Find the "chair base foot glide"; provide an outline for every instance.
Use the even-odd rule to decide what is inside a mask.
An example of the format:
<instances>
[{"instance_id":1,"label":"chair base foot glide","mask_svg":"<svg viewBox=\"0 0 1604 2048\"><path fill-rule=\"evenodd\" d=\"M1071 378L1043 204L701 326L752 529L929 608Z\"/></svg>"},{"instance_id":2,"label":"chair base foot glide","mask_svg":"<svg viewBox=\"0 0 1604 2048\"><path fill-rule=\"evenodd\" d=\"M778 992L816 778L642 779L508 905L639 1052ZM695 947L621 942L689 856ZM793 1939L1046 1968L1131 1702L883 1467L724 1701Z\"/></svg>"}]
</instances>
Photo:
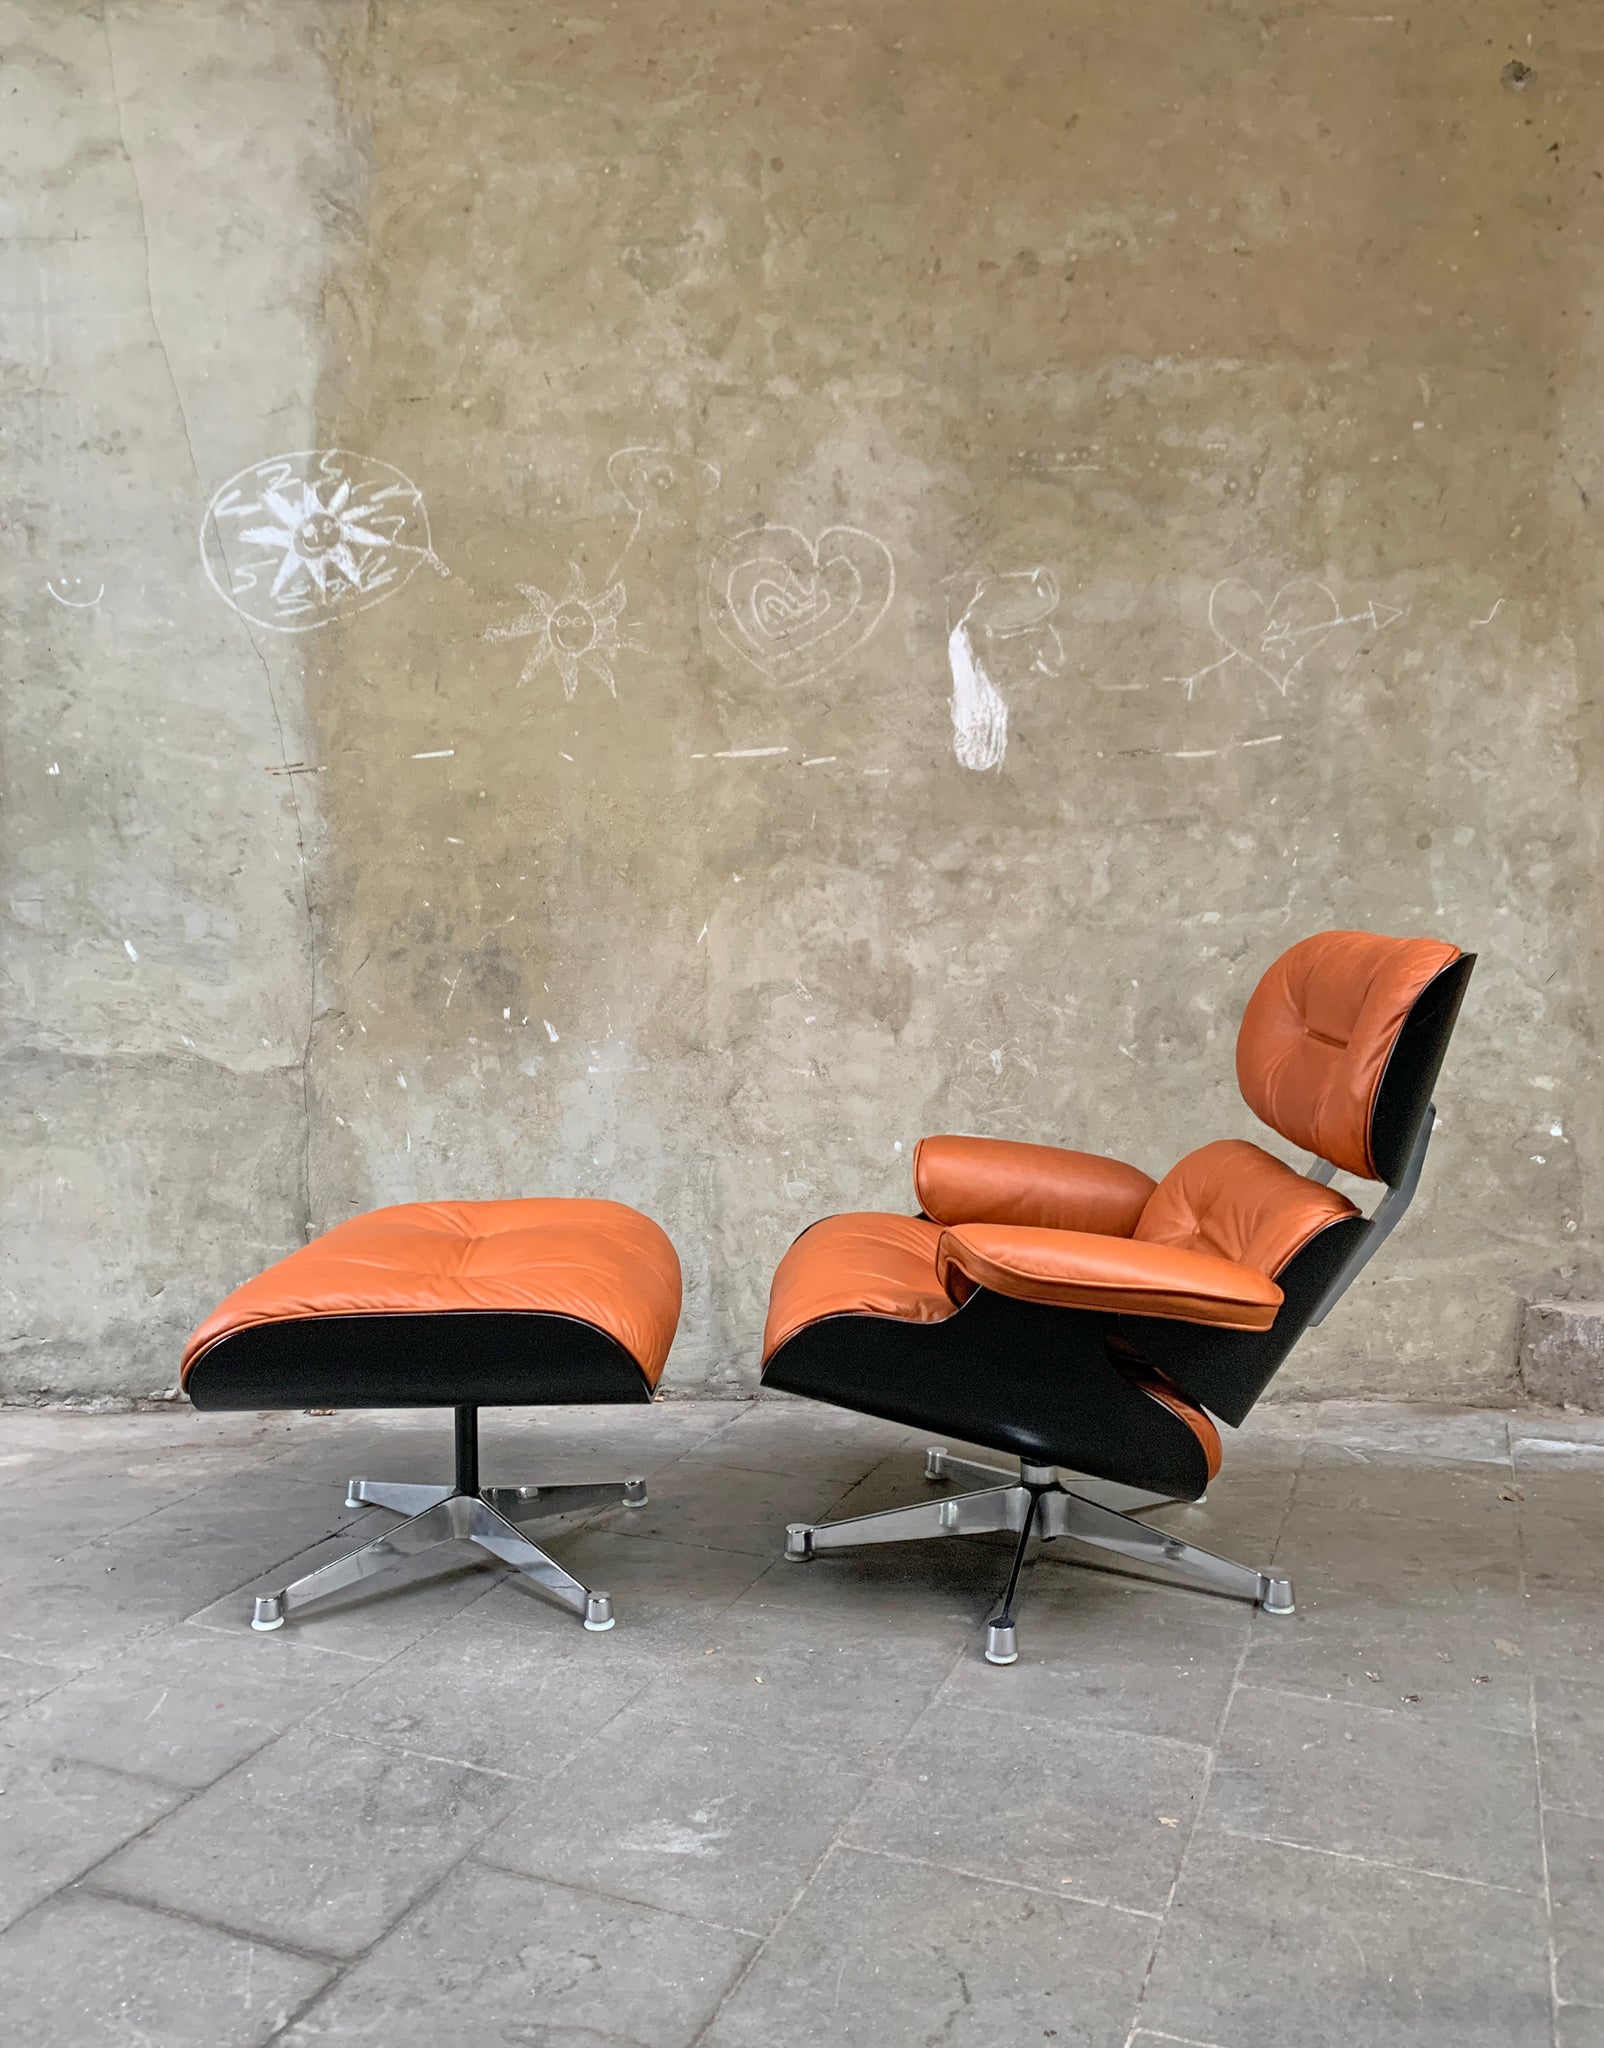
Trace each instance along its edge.
<instances>
[{"instance_id":1,"label":"chair base foot glide","mask_svg":"<svg viewBox=\"0 0 1604 2048\"><path fill-rule=\"evenodd\" d=\"M1018 1661L1019 1652L1016 1626L1012 1621L988 1623L984 1658L989 1664L1000 1666L1010 1665Z\"/></svg>"}]
</instances>

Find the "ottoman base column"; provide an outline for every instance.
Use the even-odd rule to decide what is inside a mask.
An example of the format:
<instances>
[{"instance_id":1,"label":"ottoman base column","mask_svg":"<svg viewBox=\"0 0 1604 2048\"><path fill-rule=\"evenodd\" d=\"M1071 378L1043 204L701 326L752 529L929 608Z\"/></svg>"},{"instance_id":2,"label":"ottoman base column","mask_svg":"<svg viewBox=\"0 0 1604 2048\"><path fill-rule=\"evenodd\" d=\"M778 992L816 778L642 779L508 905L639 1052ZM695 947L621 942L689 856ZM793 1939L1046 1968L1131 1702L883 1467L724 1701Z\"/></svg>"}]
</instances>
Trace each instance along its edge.
<instances>
[{"instance_id":1,"label":"ottoman base column","mask_svg":"<svg viewBox=\"0 0 1604 2048\"><path fill-rule=\"evenodd\" d=\"M387 1572L405 1560L452 1542L469 1542L521 1573L548 1599L580 1617L588 1630L600 1632L615 1625L610 1595L585 1588L516 1526L513 1517L525 1521L620 1503L636 1507L647 1504L645 1481L639 1478L603 1483L480 1489L478 1481L477 1410L461 1406L456 1411L457 1483L453 1486L351 1479L346 1496L347 1506L380 1506L410 1517L365 1546L256 1601L252 1628L263 1632L279 1629L290 1613Z\"/></svg>"}]
</instances>

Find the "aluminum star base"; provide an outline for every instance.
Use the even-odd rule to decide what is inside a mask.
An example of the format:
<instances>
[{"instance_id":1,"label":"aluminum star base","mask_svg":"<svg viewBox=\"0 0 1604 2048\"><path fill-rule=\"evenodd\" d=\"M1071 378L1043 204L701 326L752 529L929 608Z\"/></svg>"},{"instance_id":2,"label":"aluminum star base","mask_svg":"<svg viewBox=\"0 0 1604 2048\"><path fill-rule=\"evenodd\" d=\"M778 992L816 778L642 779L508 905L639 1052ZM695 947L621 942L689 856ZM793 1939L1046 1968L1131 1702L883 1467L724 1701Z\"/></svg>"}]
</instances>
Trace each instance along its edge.
<instances>
[{"instance_id":1,"label":"aluminum star base","mask_svg":"<svg viewBox=\"0 0 1604 2048\"><path fill-rule=\"evenodd\" d=\"M256 1599L252 1627L259 1631L277 1630L291 1613L388 1571L430 1549L466 1541L520 1572L548 1599L580 1617L586 1630L601 1631L614 1627L610 1595L584 1587L524 1534L515 1523L566 1514L600 1505L645 1506L648 1496L643 1478L592 1484L462 1490L455 1486L395 1483L356 1478L349 1482L346 1505L385 1507L409 1518L368 1544L277 1591Z\"/></svg>"},{"instance_id":2,"label":"aluminum star base","mask_svg":"<svg viewBox=\"0 0 1604 2048\"><path fill-rule=\"evenodd\" d=\"M1164 1504L1163 1498L1088 1479L1065 1487L1054 1468L1021 1463L1018 1471L954 1457L943 1446L932 1446L926 1453L926 1477L931 1480L959 1477L988 1481L979 1490L831 1523L788 1526L785 1555L793 1561L808 1561L825 1551L950 1536L1010 1532L1019 1538L1001 1609L988 1625L985 1658L996 1665L1017 1661L1018 1641L1013 1605L1026 1550L1033 1537L1049 1541L1062 1536L1136 1562L1175 1582L1253 1602L1272 1615L1294 1612L1292 1582L1218 1556L1149 1526L1109 1502L1152 1507Z\"/></svg>"}]
</instances>

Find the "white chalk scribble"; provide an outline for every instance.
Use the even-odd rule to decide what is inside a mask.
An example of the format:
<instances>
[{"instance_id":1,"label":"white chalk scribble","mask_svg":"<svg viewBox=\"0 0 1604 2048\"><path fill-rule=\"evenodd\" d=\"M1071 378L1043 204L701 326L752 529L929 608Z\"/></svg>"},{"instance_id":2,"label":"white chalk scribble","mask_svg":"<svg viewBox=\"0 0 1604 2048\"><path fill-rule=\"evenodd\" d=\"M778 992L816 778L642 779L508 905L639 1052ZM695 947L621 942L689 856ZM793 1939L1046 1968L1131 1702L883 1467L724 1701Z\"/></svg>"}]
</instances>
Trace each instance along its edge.
<instances>
[{"instance_id":1,"label":"white chalk scribble","mask_svg":"<svg viewBox=\"0 0 1604 2048\"><path fill-rule=\"evenodd\" d=\"M776 685L789 686L814 681L844 662L866 642L888 610L895 590L895 563L890 549L876 536L848 525L825 529L814 543L789 526L763 525L731 537L716 552L708 575L708 604L714 624L726 643Z\"/></svg>"},{"instance_id":2,"label":"white chalk scribble","mask_svg":"<svg viewBox=\"0 0 1604 2048\"><path fill-rule=\"evenodd\" d=\"M333 448L276 455L236 474L218 489L208 506L200 531L200 554L209 582L226 603L252 622L274 631L307 632L376 604L399 591L421 565L450 574L434 551L423 495L401 471L373 458Z\"/></svg>"},{"instance_id":3,"label":"white chalk scribble","mask_svg":"<svg viewBox=\"0 0 1604 2048\"><path fill-rule=\"evenodd\" d=\"M1064 648L1052 620L1061 596L1057 579L1049 570L1040 567L976 578L964 609L949 634L948 655L952 684L950 701L954 754L964 768L980 771L1001 767L1008 735L1008 708L993 673L1003 657L1028 657L1028 672L1053 676L1063 672Z\"/></svg>"},{"instance_id":4,"label":"white chalk scribble","mask_svg":"<svg viewBox=\"0 0 1604 2048\"><path fill-rule=\"evenodd\" d=\"M556 665L566 701L574 698L582 669L589 669L616 699L617 691L613 659L621 650L648 651L639 643L621 636L619 623L627 600L624 583L612 580L596 597L587 596L584 574L577 564L572 564L566 590L555 598L533 583L516 585L527 604L517 619L488 628L483 637L490 642L529 638L534 642L519 680L529 683L550 660Z\"/></svg>"},{"instance_id":5,"label":"white chalk scribble","mask_svg":"<svg viewBox=\"0 0 1604 2048\"><path fill-rule=\"evenodd\" d=\"M76 577L46 580L46 590L56 603L68 608L85 609L97 607L104 595L105 587L103 582L99 584L92 595L86 595L88 586L84 579ZM58 580L63 587L57 588Z\"/></svg>"},{"instance_id":6,"label":"white chalk scribble","mask_svg":"<svg viewBox=\"0 0 1604 2048\"><path fill-rule=\"evenodd\" d=\"M1227 650L1224 655L1189 675L1164 677L1164 681L1181 683L1190 701L1200 681L1238 659L1257 672L1285 696L1307 661L1339 627L1362 626L1377 633L1404 615L1402 609L1373 600L1356 612L1345 614L1332 591L1312 576L1291 578L1268 603L1251 585L1238 578L1223 579L1211 590L1207 622L1216 640Z\"/></svg>"},{"instance_id":7,"label":"white chalk scribble","mask_svg":"<svg viewBox=\"0 0 1604 2048\"><path fill-rule=\"evenodd\" d=\"M665 526L682 526L694 520L697 503L719 486L721 473L717 463L658 446L629 446L617 450L608 458L607 476L633 513L632 528L611 574L616 576L642 528L646 513Z\"/></svg>"}]
</instances>

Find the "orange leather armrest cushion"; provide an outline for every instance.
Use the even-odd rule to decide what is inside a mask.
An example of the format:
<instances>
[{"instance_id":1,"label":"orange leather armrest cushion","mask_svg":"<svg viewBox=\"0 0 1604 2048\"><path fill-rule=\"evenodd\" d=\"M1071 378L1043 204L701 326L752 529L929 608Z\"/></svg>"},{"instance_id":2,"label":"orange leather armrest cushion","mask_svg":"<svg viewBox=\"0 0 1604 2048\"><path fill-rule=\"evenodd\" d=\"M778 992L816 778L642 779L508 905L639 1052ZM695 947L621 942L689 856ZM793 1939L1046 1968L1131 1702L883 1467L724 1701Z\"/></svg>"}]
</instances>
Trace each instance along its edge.
<instances>
[{"instance_id":1,"label":"orange leather armrest cushion","mask_svg":"<svg viewBox=\"0 0 1604 2048\"><path fill-rule=\"evenodd\" d=\"M995 1223L1130 1237L1157 1184L1148 1174L1122 1161L1050 1146L962 1136L927 1136L916 1145L913 1164L915 1191L925 1216L943 1224Z\"/></svg>"},{"instance_id":2,"label":"orange leather armrest cushion","mask_svg":"<svg viewBox=\"0 0 1604 2048\"><path fill-rule=\"evenodd\" d=\"M1106 1312L1180 1320L1242 1330L1267 1330L1284 1298L1275 1282L1260 1272L1212 1254L1080 1232L977 1224L945 1229L937 1246L938 1277L949 1295L961 1300L973 1286L1027 1300Z\"/></svg>"}]
</instances>

